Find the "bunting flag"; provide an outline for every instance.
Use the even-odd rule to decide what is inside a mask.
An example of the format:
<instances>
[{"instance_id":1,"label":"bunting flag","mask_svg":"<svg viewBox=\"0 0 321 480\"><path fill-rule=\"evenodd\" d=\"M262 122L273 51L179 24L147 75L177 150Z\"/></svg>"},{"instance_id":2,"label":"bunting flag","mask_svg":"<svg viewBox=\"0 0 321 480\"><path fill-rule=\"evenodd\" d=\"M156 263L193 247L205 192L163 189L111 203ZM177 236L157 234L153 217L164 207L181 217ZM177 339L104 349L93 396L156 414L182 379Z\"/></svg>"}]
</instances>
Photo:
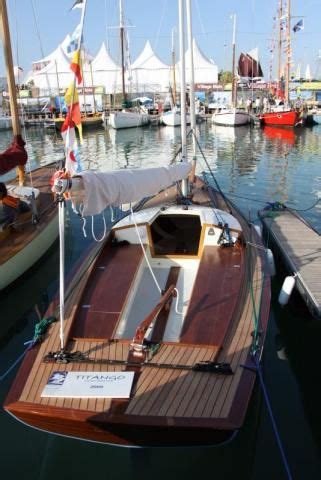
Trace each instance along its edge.
<instances>
[{"instance_id":1,"label":"bunting flag","mask_svg":"<svg viewBox=\"0 0 321 480\"><path fill-rule=\"evenodd\" d=\"M81 50L79 49L74 53L70 67L71 69L74 73L76 77L78 85L82 82L82 76L81 57Z\"/></svg>"},{"instance_id":2,"label":"bunting flag","mask_svg":"<svg viewBox=\"0 0 321 480\"><path fill-rule=\"evenodd\" d=\"M79 49L80 46L82 42L82 27L81 23L77 25L77 26L73 33L72 32L70 43L68 44L66 49L67 53L71 53Z\"/></svg>"},{"instance_id":3,"label":"bunting flag","mask_svg":"<svg viewBox=\"0 0 321 480\"><path fill-rule=\"evenodd\" d=\"M65 157L66 155L65 169L71 176L78 173L82 170L80 160L78 149L78 145L73 122L71 120L69 124L64 123L61 129L61 134L64 141L65 147Z\"/></svg>"},{"instance_id":4,"label":"bunting flag","mask_svg":"<svg viewBox=\"0 0 321 480\"><path fill-rule=\"evenodd\" d=\"M68 88L65 94L65 101L68 108L68 112L65 121L63 125L65 130L69 127L73 129L76 124L78 130L81 144L83 143L82 131L81 116L78 92L73 81Z\"/></svg>"},{"instance_id":5,"label":"bunting flag","mask_svg":"<svg viewBox=\"0 0 321 480\"><path fill-rule=\"evenodd\" d=\"M78 149L78 144L76 136L76 131L75 127L77 127L81 144L83 143L81 117L78 91L76 85L78 85L82 82L81 59L81 54L83 23L85 10L86 0L76 0L70 10L78 8L82 8L81 21L73 33L69 44L67 47L67 53L73 53L70 69L74 73L74 77L65 94L65 100L68 110L67 115L61 129L61 133L64 141L66 158L65 169L70 175L72 175L81 171L81 167Z\"/></svg>"},{"instance_id":6,"label":"bunting flag","mask_svg":"<svg viewBox=\"0 0 321 480\"><path fill-rule=\"evenodd\" d=\"M303 19L300 20L295 24L293 28L293 32L296 33L296 32L304 29Z\"/></svg>"}]
</instances>

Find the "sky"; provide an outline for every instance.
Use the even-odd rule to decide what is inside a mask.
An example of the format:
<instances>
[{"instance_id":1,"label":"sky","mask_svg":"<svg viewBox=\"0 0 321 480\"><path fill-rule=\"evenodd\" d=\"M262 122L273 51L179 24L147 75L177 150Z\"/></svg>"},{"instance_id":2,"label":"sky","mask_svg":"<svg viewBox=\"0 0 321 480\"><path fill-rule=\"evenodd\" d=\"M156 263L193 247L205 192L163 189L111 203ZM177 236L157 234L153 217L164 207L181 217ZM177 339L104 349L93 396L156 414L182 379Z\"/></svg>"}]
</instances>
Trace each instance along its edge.
<instances>
[{"instance_id":1,"label":"sky","mask_svg":"<svg viewBox=\"0 0 321 480\"><path fill-rule=\"evenodd\" d=\"M218 65L219 70L231 70L232 58L232 25L231 14L235 12L237 20L236 49L237 55L257 47L265 78L269 78L270 65L273 65L273 78L276 72L277 52L274 52L274 61L271 60L271 39L275 35L274 18L277 13L278 0L192 0L192 20L193 34L202 52ZM72 33L80 20L80 9L70 10L75 0L7 0L9 15L14 64L22 67L26 75L31 69L31 63L52 52L68 33ZM132 63L142 50L146 41L149 40L156 54L166 63L171 63L171 33L174 26L178 31L178 0L123 0L125 17L130 43L130 56ZM303 74L308 63L313 77L321 77L321 41L321 0L291 0L292 27L300 18L304 19L304 29L296 33L292 33L292 50L293 72L299 62ZM87 9L84 30L84 40L86 47L93 56L97 53L103 41L109 44L111 56L119 61L119 34L117 28L112 28L119 25L118 0L87 0ZM0 76L5 75L2 49L0 55ZM176 35L177 49L178 53L178 35Z\"/></svg>"}]
</instances>

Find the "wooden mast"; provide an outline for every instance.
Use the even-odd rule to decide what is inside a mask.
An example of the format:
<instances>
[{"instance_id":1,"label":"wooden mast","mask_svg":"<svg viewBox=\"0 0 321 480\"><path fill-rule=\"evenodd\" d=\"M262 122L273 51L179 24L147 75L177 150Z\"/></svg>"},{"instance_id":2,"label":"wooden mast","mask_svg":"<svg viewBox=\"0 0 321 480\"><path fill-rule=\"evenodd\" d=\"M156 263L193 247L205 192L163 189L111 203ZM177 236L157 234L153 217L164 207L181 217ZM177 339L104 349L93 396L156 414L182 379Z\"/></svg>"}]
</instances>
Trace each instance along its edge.
<instances>
[{"instance_id":1,"label":"wooden mast","mask_svg":"<svg viewBox=\"0 0 321 480\"><path fill-rule=\"evenodd\" d=\"M120 36L121 56L121 62L122 82L122 89L123 101L126 105L127 97L126 99L125 82L125 68L124 47L124 26L123 5L123 0L119 0L120 16Z\"/></svg>"},{"instance_id":2,"label":"wooden mast","mask_svg":"<svg viewBox=\"0 0 321 480\"><path fill-rule=\"evenodd\" d=\"M14 74L11 43L6 1L7 0L0 0L0 28L4 49L3 47L5 61L9 95L11 118L14 137L18 137L21 136L21 130L17 100L17 95ZM19 184L23 186L24 180L24 166L19 166L17 167L19 179Z\"/></svg>"}]
</instances>

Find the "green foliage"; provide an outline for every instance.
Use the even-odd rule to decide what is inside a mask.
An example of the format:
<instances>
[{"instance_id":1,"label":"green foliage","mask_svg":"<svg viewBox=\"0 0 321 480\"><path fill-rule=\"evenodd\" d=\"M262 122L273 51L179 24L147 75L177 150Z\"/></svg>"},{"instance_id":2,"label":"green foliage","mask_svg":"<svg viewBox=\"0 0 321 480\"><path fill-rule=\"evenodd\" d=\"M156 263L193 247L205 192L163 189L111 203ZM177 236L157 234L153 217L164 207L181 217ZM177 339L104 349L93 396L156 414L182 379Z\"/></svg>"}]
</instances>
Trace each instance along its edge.
<instances>
[{"instance_id":1,"label":"green foliage","mask_svg":"<svg viewBox=\"0 0 321 480\"><path fill-rule=\"evenodd\" d=\"M218 82L222 85L226 85L227 83L231 83L233 78L232 77L232 72L230 71L225 71L221 70L218 75Z\"/></svg>"}]
</instances>

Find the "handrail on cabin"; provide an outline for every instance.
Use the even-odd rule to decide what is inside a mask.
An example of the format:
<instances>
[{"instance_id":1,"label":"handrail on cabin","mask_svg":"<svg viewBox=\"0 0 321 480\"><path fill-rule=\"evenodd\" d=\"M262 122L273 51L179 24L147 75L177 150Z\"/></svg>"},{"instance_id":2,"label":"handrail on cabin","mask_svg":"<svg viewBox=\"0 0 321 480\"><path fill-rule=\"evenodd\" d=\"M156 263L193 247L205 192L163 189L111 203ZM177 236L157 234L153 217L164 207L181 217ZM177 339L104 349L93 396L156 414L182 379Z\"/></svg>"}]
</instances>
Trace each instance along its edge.
<instances>
[{"instance_id":1,"label":"handrail on cabin","mask_svg":"<svg viewBox=\"0 0 321 480\"><path fill-rule=\"evenodd\" d=\"M176 295L176 289L175 285L171 285L162 296L157 304L146 318L141 322L137 328L133 339L131 343L131 351L134 356L139 357L143 356L144 350L143 344L146 333L151 324L161 311L166 306L168 302L171 297Z\"/></svg>"}]
</instances>

